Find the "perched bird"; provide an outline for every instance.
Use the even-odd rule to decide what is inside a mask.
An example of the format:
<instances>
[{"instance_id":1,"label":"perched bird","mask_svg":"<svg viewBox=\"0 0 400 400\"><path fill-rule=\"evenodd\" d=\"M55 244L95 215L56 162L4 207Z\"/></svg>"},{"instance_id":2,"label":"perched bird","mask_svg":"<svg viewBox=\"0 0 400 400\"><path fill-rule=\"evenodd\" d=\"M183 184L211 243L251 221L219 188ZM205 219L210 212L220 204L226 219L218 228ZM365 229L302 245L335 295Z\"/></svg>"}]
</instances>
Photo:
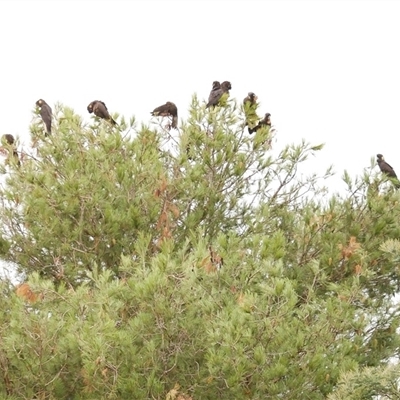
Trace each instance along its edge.
<instances>
[{"instance_id":1,"label":"perched bird","mask_svg":"<svg viewBox=\"0 0 400 400\"><path fill-rule=\"evenodd\" d=\"M218 96L221 85L219 81L214 81L212 85L212 89L209 95L208 102L206 106L207 109L210 105L214 104L214 99Z\"/></svg>"},{"instance_id":2,"label":"perched bird","mask_svg":"<svg viewBox=\"0 0 400 400\"><path fill-rule=\"evenodd\" d=\"M51 134L52 116L52 110L50 106L42 99L39 99L36 103L37 106L40 107L40 114L45 125L46 129L46 136L50 134Z\"/></svg>"},{"instance_id":3,"label":"perched bird","mask_svg":"<svg viewBox=\"0 0 400 400\"><path fill-rule=\"evenodd\" d=\"M12 154L17 165L19 166L21 165L18 154L14 145L15 141L14 136L10 134L3 134L1 138L1 143L7 148L8 146L8 154ZM10 159L8 155L7 162L8 163Z\"/></svg>"},{"instance_id":4,"label":"perched bird","mask_svg":"<svg viewBox=\"0 0 400 400\"><path fill-rule=\"evenodd\" d=\"M397 182L395 183L395 187L398 188L400 188L400 183L397 178L397 176L394 170L384 159L383 155L381 154L377 154L377 163L382 173L391 178L395 178Z\"/></svg>"},{"instance_id":5,"label":"perched bird","mask_svg":"<svg viewBox=\"0 0 400 400\"><path fill-rule=\"evenodd\" d=\"M259 121L259 123L253 128L248 127L248 131L250 135L251 134L255 132L259 129L264 126L268 126L271 127L271 115L270 113L266 113L263 119Z\"/></svg>"},{"instance_id":6,"label":"perched bird","mask_svg":"<svg viewBox=\"0 0 400 400\"><path fill-rule=\"evenodd\" d=\"M89 113L93 113L97 116L103 119L107 120L114 125L118 125L117 124L110 115L106 106L104 102L97 100L95 100L90 103L87 107L87 109Z\"/></svg>"},{"instance_id":7,"label":"perched bird","mask_svg":"<svg viewBox=\"0 0 400 400\"><path fill-rule=\"evenodd\" d=\"M244 98L243 103L243 109L245 116L245 125L248 125L248 129L252 129L258 124L259 118L257 114L257 108L258 106L257 101L257 97L254 92L250 92L247 94L249 95Z\"/></svg>"},{"instance_id":8,"label":"perched bird","mask_svg":"<svg viewBox=\"0 0 400 400\"><path fill-rule=\"evenodd\" d=\"M217 105L224 93L228 93L229 95L229 90L231 90L231 83L228 81L224 81L221 85L218 81L214 81L212 90L211 90L206 108Z\"/></svg>"},{"instance_id":9,"label":"perched bird","mask_svg":"<svg viewBox=\"0 0 400 400\"><path fill-rule=\"evenodd\" d=\"M172 122L170 126L169 124L169 129L172 128L177 129L178 117L178 112L177 108L175 104L169 101L168 100L165 104L154 109L151 113L152 117L153 116L172 117Z\"/></svg>"},{"instance_id":10,"label":"perched bird","mask_svg":"<svg viewBox=\"0 0 400 400\"><path fill-rule=\"evenodd\" d=\"M243 101L243 103L245 106L247 102L249 102L251 106L255 106L258 98L253 92L249 92L248 94L249 95L245 97Z\"/></svg>"}]
</instances>

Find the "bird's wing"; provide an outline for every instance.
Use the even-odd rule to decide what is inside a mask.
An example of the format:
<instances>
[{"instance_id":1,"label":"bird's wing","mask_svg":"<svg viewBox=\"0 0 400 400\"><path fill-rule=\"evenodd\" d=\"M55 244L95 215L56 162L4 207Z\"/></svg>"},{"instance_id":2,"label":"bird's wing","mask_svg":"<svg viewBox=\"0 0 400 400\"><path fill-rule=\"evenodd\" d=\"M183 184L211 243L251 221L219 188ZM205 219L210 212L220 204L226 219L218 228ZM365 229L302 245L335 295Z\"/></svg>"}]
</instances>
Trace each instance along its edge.
<instances>
[{"instance_id":1,"label":"bird's wing","mask_svg":"<svg viewBox=\"0 0 400 400\"><path fill-rule=\"evenodd\" d=\"M167 116L169 115L168 106L169 105L165 104L163 105L158 107L154 109L151 113L151 115L156 116Z\"/></svg>"},{"instance_id":2,"label":"bird's wing","mask_svg":"<svg viewBox=\"0 0 400 400\"><path fill-rule=\"evenodd\" d=\"M390 165L385 162L387 169L388 175L392 177L397 178L397 176L394 170Z\"/></svg>"},{"instance_id":3,"label":"bird's wing","mask_svg":"<svg viewBox=\"0 0 400 400\"><path fill-rule=\"evenodd\" d=\"M98 103L101 103L104 107L107 111L108 110L104 102L102 101L98 101Z\"/></svg>"},{"instance_id":4,"label":"bird's wing","mask_svg":"<svg viewBox=\"0 0 400 400\"><path fill-rule=\"evenodd\" d=\"M52 116L52 111L51 107L47 104L43 104L41 107L41 113L42 117L45 116L49 118L53 117Z\"/></svg>"},{"instance_id":5,"label":"bird's wing","mask_svg":"<svg viewBox=\"0 0 400 400\"><path fill-rule=\"evenodd\" d=\"M220 99L223 93L224 93L222 89L218 89L216 90L212 90L209 96L207 107L208 107L212 105L216 105Z\"/></svg>"},{"instance_id":6,"label":"bird's wing","mask_svg":"<svg viewBox=\"0 0 400 400\"><path fill-rule=\"evenodd\" d=\"M93 108L95 115L96 115L101 118L108 119L110 119L110 116L108 112L107 108L103 102L101 101L97 101L99 102L96 102Z\"/></svg>"},{"instance_id":7,"label":"bird's wing","mask_svg":"<svg viewBox=\"0 0 400 400\"><path fill-rule=\"evenodd\" d=\"M387 169L389 169L393 171L394 171L392 166L387 163L386 161L383 161L385 166L389 168Z\"/></svg>"},{"instance_id":8,"label":"bird's wing","mask_svg":"<svg viewBox=\"0 0 400 400\"><path fill-rule=\"evenodd\" d=\"M50 133L51 131L52 114L52 110L49 105L45 104L42 104L40 112L41 117L44 122L45 123L47 132Z\"/></svg>"}]
</instances>

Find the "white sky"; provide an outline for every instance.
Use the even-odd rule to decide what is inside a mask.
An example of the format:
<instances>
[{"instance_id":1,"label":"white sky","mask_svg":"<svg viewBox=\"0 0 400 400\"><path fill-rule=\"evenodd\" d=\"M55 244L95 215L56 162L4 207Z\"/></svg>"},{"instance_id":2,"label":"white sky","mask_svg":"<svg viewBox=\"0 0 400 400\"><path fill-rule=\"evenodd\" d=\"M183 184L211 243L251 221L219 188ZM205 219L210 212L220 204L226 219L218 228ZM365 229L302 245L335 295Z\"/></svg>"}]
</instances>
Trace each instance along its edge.
<instances>
[{"instance_id":1,"label":"white sky","mask_svg":"<svg viewBox=\"0 0 400 400\"><path fill-rule=\"evenodd\" d=\"M104 100L110 112L118 112L128 118L134 114L139 122L150 123L150 111L168 100L177 103L180 119L186 117L192 94L197 93L201 99L207 99L214 80L229 80L232 84L231 96L241 101L251 90L257 94L261 103L260 114L271 112L273 123L278 130L276 148L305 139L315 144L325 142L326 146L309 165L320 170L333 163L338 174L335 189L345 168L354 176L370 165L370 159L380 152L400 175L399 143L400 41L400 1L301 1L256 1L192 0L176 1L164 0L128 1L60 0L44 1L0 0L1 65L0 70L0 134L10 133L28 143L32 109L39 98L44 98L52 107L57 101L69 106L89 120L86 106L94 99Z\"/></svg>"}]
</instances>

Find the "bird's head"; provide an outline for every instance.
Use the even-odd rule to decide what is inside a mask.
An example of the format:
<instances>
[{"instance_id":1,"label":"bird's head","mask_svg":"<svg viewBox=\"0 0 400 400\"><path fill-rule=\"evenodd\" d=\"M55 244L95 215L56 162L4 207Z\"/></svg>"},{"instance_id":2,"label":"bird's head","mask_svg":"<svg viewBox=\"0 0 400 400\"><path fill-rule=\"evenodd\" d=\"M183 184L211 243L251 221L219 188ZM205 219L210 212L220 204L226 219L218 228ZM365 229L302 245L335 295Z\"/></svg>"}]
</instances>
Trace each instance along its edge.
<instances>
[{"instance_id":1,"label":"bird's head","mask_svg":"<svg viewBox=\"0 0 400 400\"><path fill-rule=\"evenodd\" d=\"M221 88L225 89L226 90L231 90L232 88L231 83L229 81L225 81L221 84Z\"/></svg>"},{"instance_id":2,"label":"bird's head","mask_svg":"<svg viewBox=\"0 0 400 400\"><path fill-rule=\"evenodd\" d=\"M91 102L87 107L88 112L91 113L93 112L93 108L94 102Z\"/></svg>"},{"instance_id":3,"label":"bird's head","mask_svg":"<svg viewBox=\"0 0 400 400\"><path fill-rule=\"evenodd\" d=\"M36 101L36 105L39 107L40 107L45 103L43 99L40 99Z\"/></svg>"},{"instance_id":4,"label":"bird's head","mask_svg":"<svg viewBox=\"0 0 400 400\"><path fill-rule=\"evenodd\" d=\"M220 82L218 81L214 81L212 85L212 89L215 90L220 88L221 86Z\"/></svg>"},{"instance_id":5,"label":"bird's head","mask_svg":"<svg viewBox=\"0 0 400 400\"><path fill-rule=\"evenodd\" d=\"M270 113L266 113L264 119L266 123L266 124L271 125L271 115Z\"/></svg>"},{"instance_id":6,"label":"bird's head","mask_svg":"<svg viewBox=\"0 0 400 400\"><path fill-rule=\"evenodd\" d=\"M377 158L379 162L380 161L384 160L383 155L381 154L377 154Z\"/></svg>"},{"instance_id":7,"label":"bird's head","mask_svg":"<svg viewBox=\"0 0 400 400\"><path fill-rule=\"evenodd\" d=\"M248 95L251 101L252 102L253 102L257 101L258 97L256 96L254 92L249 92Z\"/></svg>"},{"instance_id":8,"label":"bird's head","mask_svg":"<svg viewBox=\"0 0 400 400\"><path fill-rule=\"evenodd\" d=\"M7 144L11 145L14 144L15 140L13 135L9 134L4 134L1 139L2 144Z\"/></svg>"}]
</instances>

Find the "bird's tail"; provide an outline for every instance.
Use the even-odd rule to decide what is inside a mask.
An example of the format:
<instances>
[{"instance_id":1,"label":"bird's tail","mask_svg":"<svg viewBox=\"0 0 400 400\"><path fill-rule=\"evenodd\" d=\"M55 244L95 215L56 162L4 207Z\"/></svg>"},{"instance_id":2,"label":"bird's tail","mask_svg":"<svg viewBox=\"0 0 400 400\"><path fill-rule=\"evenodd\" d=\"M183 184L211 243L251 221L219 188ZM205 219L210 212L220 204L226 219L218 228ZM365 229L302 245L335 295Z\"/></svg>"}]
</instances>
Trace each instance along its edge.
<instances>
[{"instance_id":1,"label":"bird's tail","mask_svg":"<svg viewBox=\"0 0 400 400\"><path fill-rule=\"evenodd\" d=\"M171 127L175 129L177 129L178 120L178 116L173 116L172 119Z\"/></svg>"},{"instance_id":2,"label":"bird's tail","mask_svg":"<svg viewBox=\"0 0 400 400\"><path fill-rule=\"evenodd\" d=\"M251 129L248 125L248 132L250 135L254 133L256 131L256 127L252 128Z\"/></svg>"}]
</instances>

